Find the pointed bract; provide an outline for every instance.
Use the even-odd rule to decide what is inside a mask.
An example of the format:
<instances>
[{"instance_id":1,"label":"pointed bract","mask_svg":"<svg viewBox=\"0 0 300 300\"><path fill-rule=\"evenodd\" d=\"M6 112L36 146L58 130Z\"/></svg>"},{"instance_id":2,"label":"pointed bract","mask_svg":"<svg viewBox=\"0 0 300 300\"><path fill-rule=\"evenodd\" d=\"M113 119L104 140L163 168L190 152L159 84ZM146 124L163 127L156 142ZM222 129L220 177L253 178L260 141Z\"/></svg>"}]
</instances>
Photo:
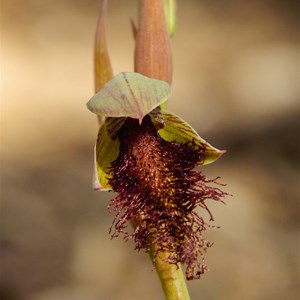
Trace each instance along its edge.
<instances>
[{"instance_id":1,"label":"pointed bract","mask_svg":"<svg viewBox=\"0 0 300 300\"><path fill-rule=\"evenodd\" d=\"M102 2L98 20L96 33L95 36L94 60L95 87L96 92L100 90L107 81L108 81L113 77L113 73L107 47L106 32L106 20L107 4L108 0L103 0Z\"/></svg>"},{"instance_id":2,"label":"pointed bract","mask_svg":"<svg viewBox=\"0 0 300 300\"><path fill-rule=\"evenodd\" d=\"M167 21L164 10L164 0L141 0L140 2L138 30L136 35L135 60L135 71L151 78L162 80L171 84L172 82L172 66L171 43L168 31Z\"/></svg>"}]
</instances>

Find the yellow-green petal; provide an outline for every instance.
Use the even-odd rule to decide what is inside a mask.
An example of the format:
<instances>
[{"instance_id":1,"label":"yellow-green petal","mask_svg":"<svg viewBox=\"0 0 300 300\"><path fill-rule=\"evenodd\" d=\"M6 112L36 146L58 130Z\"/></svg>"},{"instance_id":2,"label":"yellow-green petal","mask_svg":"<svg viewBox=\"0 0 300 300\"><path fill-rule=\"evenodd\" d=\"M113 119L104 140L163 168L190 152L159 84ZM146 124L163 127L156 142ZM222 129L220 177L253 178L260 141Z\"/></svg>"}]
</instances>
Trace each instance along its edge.
<instances>
[{"instance_id":1,"label":"yellow-green petal","mask_svg":"<svg viewBox=\"0 0 300 300\"><path fill-rule=\"evenodd\" d=\"M200 137L194 129L186 122L176 115L170 112L162 110L161 112L161 116L164 121L164 127L158 130L159 135L165 140L169 142L188 143L193 142L196 146L204 147L205 151L204 156L204 161L201 161L202 166L203 165L211 163L218 159L225 151L220 150L216 148L211 145L206 141ZM155 124L156 121L152 116L152 120Z\"/></svg>"},{"instance_id":2,"label":"yellow-green petal","mask_svg":"<svg viewBox=\"0 0 300 300\"><path fill-rule=\"evenodd\" d=\"M96 143L95 148L94 170L93 181L93 186L95 190L103 190L101 191L113 190L109 183L110 175L110 170L111 164L118 156L120 143L117 137L113 139L110 133L110 128L114 127L117 120L114 118L107 118L104 123L100 126Z\"/></svg>"}]
</instances>

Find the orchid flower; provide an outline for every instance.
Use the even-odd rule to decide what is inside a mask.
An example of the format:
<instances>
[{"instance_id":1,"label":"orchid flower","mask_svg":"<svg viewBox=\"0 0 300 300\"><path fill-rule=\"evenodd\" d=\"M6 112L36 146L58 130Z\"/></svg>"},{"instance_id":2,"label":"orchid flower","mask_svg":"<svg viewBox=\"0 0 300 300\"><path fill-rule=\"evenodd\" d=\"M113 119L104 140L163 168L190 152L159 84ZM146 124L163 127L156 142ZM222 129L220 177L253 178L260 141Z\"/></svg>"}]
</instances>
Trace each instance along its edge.
<instances>
[{"instance_id":1,"label":"orchid flower","mask_svg":"<svg viewBox=\"0 0 300 300\"><path fill-rule=\"evenodd\" d=\"M116 213L111 229L113 238L123 233L126 240L134 238L136 249L151 253L154 261L159 257L169 264L177 266L184 264L186 268L186 279L199 278L207 269L202 255L212 245L202 237L203 231L209 226L195 210L198 206L208 212L209 219L213 221L213 216L207 206L207 200L221 201L225 195L216 179L209 180L195 168L214 162L225 152L214 147L198 135L190 125L175 114L167 110L167 103L171 95L172 70L171 49L166 18L164 13L162 0L141 0L139 29L133 26L136 41L135 62L135 72L123 72L113 77L107 50L104 27L106 1L104 1L98 24L98 30L96 42L96 93L87 104L88 109L99 117L103 121L99 129L94 152L94 171L93 186L95 190L117 192L117 196L110 202L109 211ZM169 34L173 33L174 25L174 17L169 12ZM135 224L133 231L127 228L130 222Z\"/></svg>"}]
</instances>

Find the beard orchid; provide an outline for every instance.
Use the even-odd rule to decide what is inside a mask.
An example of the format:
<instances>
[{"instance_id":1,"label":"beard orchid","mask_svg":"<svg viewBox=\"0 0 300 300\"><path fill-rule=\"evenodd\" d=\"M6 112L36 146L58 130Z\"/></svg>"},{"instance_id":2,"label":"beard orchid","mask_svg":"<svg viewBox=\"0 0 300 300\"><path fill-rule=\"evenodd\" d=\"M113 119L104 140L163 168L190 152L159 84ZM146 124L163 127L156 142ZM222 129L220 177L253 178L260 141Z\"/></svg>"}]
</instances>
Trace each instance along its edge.
<instances>
[{"instance_id":1,"label":"beard orchid","mask_svg":"<svg viewBox=\"0 0 300 300\"><path fill-rule=\"evenodd\" d=\"M226 194L221 189L217 179L210 180L194 168L214 162L225 152L217 149L201 138L191 126L175 114L165 109L167 101L171 93L171 88L169 84L161 80L153 79L133 72L119 74L106 83L100 91L93 96L87 104L89 110L101 117L105 117L104 123L100 126L95 148L94 173L93 185L95 190L115 191L119 194L113 199L109 207L110 211L116 214L111 228L113 238L123 233L126 239L134 238L136 250L154 251L154 258L161 253L168 253L164 260L169 263L174 264L183 263L186 267L186 279L199 278L207 269L202 255L211 244L203 238L202 233L209 226L195 210L198 206L207 211L211 221L213 217L206 204L207 200L221 201ZM127 229L130 222L135 224L133 232Z\"/></svg>"}]
</instances>

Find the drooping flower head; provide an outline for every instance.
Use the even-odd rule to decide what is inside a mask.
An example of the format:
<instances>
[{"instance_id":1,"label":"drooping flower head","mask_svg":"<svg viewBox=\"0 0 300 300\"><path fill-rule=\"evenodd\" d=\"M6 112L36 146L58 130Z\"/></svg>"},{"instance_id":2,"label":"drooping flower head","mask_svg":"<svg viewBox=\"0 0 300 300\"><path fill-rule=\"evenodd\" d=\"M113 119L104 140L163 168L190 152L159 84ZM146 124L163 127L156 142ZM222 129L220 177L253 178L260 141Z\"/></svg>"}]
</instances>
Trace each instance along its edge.
<instances>
[{"instance_id":1,"label":"drooping flower head","mask_svg":"<svg viewBox=\"0 0 300 300\"><path fill-rule=\"evenodd\" d=\"M136 249L154 253L154 259L163 252L165 261L172 264L182 263L186 265L186 279L199 278L207 269L204 263L203 254L211 244L202 237L203 231L209 226L204 220L203 216L196 213L195 208L200 207L208 213L209 219L214 220L207 206L207 200L221 201L225 194L216 180L210 180L194 168L213 162L225 152L217 149L201 138L190 125L174 114L166 110L166 103L171 93L171 75L170 56L165 60L167 67L163 68L154 64L153 59L147 64L137 57L141 56L153 57L165 48L159 48L154 51L147 46L147 27L144 23L136 34L137 45L142 45L136 49L136 70L148 76L133 72L121 73L110 80L91 98L87 105L90 110L106 120L100 126L95 148L94 189L99 190L110 190L118 193L109 206L110 211L116 213L111 229L113 238L123 233L126 239L134 239ZM161 29L155 26L149 34L155 36L160 35ZM167 53L170 49L168 39L163 35ZM152 6L149 15L158 13ZM147 77L153 73L157 74L156 79ZM128 226L130 222L135 224L133 231Z\"/></svg>"}]
</instances>

